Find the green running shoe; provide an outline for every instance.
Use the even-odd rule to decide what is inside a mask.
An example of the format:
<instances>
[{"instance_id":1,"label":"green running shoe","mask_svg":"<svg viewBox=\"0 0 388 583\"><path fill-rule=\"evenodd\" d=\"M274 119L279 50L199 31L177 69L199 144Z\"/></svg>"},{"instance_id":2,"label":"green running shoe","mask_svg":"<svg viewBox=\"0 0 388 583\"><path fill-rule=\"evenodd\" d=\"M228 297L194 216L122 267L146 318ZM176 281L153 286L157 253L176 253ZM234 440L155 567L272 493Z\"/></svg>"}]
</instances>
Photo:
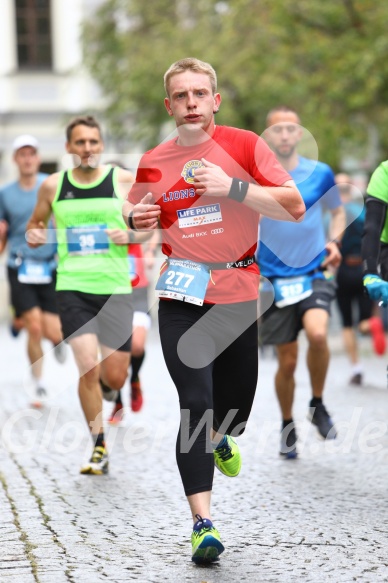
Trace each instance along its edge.
<instances>
[{"instance_id":1,"label":"green running shoe","mask_svg":"<svg viewBox=\"0 0 388 583\"><path fill-rule=\"evenodd\" d=\"M198 564L202 564L211 563L218 560L220 554L224 551L224 547L221 542L218 530L213 526L212 521L197 514L196 517L198 520L194 525L191 537L192 549L192 561Z\"/></svg>"},{"instance_id":2,"label":"green running shoe","mask_svg":"<svg viewBox=\"0 0 388 583\"><path fill-rule=\"evenodd\" d=\"M231 436L225 435L223 439L214 451L214 461L217 468L224 474L229 477L234 477L238 475L241 469L242 461L238 445Z\"/></svg>"}]
</instances>

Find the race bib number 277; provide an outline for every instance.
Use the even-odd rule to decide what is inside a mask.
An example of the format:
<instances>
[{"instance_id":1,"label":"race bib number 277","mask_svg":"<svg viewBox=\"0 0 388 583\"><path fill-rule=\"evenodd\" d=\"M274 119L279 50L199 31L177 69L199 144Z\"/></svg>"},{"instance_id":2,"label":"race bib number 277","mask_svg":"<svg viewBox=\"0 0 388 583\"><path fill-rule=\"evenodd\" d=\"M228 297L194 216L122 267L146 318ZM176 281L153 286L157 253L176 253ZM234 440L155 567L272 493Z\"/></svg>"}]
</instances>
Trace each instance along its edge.
<instances>
[{"instance_id":1,"label":"race bib number 277","mask_svg":"<svg viewBox=\"0 0 388 583\"><path fill-rule=\"evenodd\" d=\"M156 295L161 298L166 298L173 299L199 305L203 305L205 295L210 276L209 268L205 265L188 260L170 259L168 262L168 267L160 276L156 285Z\"/></svg>"}]
</instances>

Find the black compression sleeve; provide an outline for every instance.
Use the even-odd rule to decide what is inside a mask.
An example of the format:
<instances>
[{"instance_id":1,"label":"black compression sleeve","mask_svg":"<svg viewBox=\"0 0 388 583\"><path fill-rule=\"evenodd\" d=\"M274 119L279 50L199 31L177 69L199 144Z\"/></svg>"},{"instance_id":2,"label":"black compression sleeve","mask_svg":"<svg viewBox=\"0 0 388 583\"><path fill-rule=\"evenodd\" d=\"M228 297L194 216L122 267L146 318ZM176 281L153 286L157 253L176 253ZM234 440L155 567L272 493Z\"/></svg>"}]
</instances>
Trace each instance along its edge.
<instances>
[{"instance_id":1,"label":"black compression sleeve","mask_svg":"<svg viewBox=\"0 0 388 583\"><path fill-rule=\"evenodd\" d=\"M379 257L380 251L380 238L383 227L385 223L387 210L387 203L369 195L366 201L366 215L362 240L362 248L363 270L364 274L377 274L378 272Z\"/></svg>"}]
</instances>

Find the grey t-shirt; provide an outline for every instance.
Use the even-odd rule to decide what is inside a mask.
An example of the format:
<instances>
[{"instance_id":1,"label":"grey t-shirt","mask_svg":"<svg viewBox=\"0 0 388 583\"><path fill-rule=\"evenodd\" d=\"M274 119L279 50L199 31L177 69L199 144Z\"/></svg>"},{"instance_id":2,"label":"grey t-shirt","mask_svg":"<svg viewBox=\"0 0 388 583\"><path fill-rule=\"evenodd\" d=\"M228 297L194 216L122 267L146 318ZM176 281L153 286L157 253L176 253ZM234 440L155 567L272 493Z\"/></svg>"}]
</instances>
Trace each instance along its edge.
<instances>
[{"instance_id":1,"label":"grey t-shirt","mask_svg":"<svg viewBox=\"0 0 388 583\"><path fill-rule=\"evenodd\" d=\"M33 189L27 191L21 188L18 181L11 183L0 188L0 219L6 220L9 226L8 233L8 259L7 263L11 268L16 268L18 263L17 258L49 261L52 269L56 267L55 253L56 255L56 244L47 244L35 249L29 247L26 240L26 226L31 216L37 201L37 195L40 185L48 175L38 172L36 184Z\"/></svg>"}]
</instances>

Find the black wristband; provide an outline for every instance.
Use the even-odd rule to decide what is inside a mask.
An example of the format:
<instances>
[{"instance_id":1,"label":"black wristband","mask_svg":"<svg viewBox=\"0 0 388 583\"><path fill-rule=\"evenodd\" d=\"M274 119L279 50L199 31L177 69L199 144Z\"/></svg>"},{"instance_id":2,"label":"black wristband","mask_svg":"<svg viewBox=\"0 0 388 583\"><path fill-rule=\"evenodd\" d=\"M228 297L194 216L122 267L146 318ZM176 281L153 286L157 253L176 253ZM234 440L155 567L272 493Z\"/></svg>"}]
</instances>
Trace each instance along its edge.
<instances>
[{"instance_id":1,"label":"black wristband","mask_svg":"<svg viewBox=\"0 0 388 583\"><path fill-rule=\"evenodd\" d=\"M230 190L228 194L228 198L230 198L239 202L243 202L247 193L249 186L249 182L244 181L237 178L232 178L232 184Z\"/></svg>"},{"instance_id":2,"label":"black wristband","mask_svg":"<svg viewBox=\"0 0 388 583\"><path fill-rule=\"evenodd\" d=\"M128 224L131 230L136 230L136 228L134 224L133 215L133 213L131 212L128 217Z\"/></svg>"}]
</instances>

